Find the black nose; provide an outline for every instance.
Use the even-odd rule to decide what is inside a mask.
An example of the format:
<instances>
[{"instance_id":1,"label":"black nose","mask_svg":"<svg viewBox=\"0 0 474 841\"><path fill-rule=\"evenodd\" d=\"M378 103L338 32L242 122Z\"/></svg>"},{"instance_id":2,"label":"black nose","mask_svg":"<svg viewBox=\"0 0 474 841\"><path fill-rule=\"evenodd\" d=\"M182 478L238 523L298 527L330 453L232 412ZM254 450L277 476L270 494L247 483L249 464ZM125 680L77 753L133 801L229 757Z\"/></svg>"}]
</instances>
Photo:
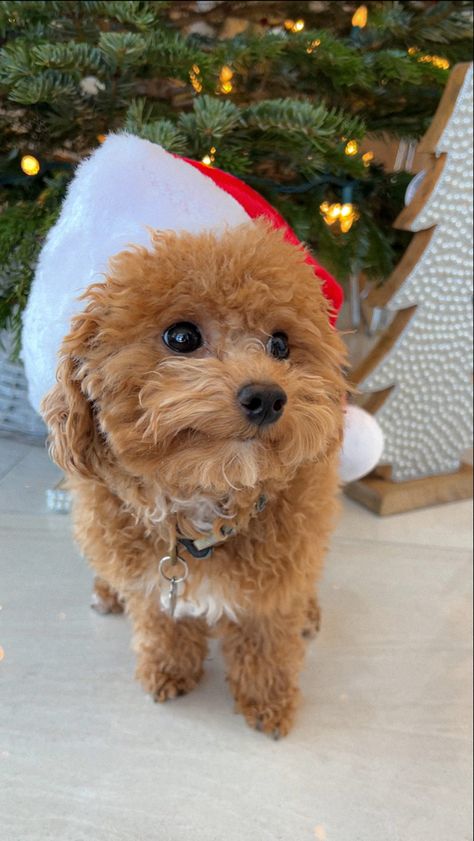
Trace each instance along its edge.
<instances>
[{"instance_id":1,"label":"black nose","mask_svg":"<svg viewBox=\"0 0 474 841\"><path fill-rule=\"evenodd\" d=\"M253 423L260 426L268 425L277 421L282 415L287 399L285 392L280 388L273 384L257 384L251 383L242 387L237 396L239 403L248 419Z\"/></svg>"}]
</instances>

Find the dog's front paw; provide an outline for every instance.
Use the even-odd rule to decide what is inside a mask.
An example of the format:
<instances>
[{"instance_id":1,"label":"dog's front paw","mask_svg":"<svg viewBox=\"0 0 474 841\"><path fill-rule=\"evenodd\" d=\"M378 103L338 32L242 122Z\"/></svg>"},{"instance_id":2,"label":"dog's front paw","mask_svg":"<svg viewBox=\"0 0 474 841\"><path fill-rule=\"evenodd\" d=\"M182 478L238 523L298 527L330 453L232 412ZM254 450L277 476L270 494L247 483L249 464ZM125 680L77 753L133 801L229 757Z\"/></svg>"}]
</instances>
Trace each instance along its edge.
<instances>
[{"instance_id":1,"label":"dog's front paw","mask_svg":"<svg viewBox=\"0 0 474 841\"><path fill-rule=\"evenodd\" d=\"M288 697L261 702L250 701L239 698L236 702L237 711L243 714L249 726L272 737L275 741L287 735L291 729L293 724L298 700L298 691L294 690Z\"/></svg>"},{"instance_id":2,"label":"dog's front paw","mask_svg":"<svg viewBox=\"0 0 474 841\"><path fill-rule=\"evenodd\" d=\"M124 603L113 589L102 579L96 577L94 581L94 586L91 598L91 607L98 613L102 615L123 613L124 609Z\"/></svg>"},{"instance_id":3,"label":"dog's front paw","mask_svg":"<svg viewBox=\"0 0 474 841\"><path fill-rule=\"evenodd\" d=\"M186 694L196 687L202 675L202 670L198 673L194 675L172 675L160 670L156 663L144 662L137 667L136 676L146 691L150 693L155 702L164 702Z\"/></svg>"}]
</instances>

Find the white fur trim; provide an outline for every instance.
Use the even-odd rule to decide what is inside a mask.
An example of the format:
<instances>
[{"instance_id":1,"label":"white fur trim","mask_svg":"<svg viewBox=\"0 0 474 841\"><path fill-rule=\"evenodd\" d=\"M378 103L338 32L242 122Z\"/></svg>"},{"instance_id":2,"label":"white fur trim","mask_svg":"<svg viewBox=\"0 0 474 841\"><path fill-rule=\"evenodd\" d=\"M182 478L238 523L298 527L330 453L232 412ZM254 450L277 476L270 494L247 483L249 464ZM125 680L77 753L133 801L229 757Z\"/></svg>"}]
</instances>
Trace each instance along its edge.
<instances>
[{"instance_id":1,"label":"white fur trim","mask_svg":"<svg viewBox=\"0 0 474 841\"><path fill-rule=\"evenodd\" d=\"M348 405L345 414L344 438L340 463L340 480L345 483L354 481L368 474L378 463L382 455L384 443L383 434L376 418L361 408L353 405Z\"/></svg>"},{"instance_id":2,"label":"white fur trim","mask_svg":"<svg viewBox=\"0 0 474 841\"><path fill-rule=\"evenodd\" d=\"M149 245L150 240L146 226L158 229L197 232L207 229L223 230L225 226L235 226L250 219L237 201L191 165L170 155L158 145L131 135L110 135L102 146L80 165L70 186L59 219L50 232L41 254L24 317L23 342L23 357L32 405L37 411L43 397L54 384L58 348L69 327L71 317L82 309L85 304L76 300L90 284L101 280L101 273L106 271L108 259L131 244Z\"/></svg>"}]
</instances>

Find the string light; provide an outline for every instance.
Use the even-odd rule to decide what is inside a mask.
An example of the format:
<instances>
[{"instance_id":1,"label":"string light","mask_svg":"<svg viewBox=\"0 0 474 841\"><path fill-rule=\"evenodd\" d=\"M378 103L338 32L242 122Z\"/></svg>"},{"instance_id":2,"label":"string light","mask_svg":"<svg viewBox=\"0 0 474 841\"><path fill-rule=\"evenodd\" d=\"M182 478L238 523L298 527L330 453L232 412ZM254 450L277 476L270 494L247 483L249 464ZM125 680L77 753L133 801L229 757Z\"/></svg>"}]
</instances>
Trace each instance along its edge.
<instances>
[{"instance_id":1,"label":"string light","mask_svg":"<svg viewBox=\"0 0 474 841\"><path fill-rule=\"evenodd\" d=\"M323 216L325 223L329 226L335 225L335 223L339 223L339 228L342 233L347 233L355 222L361 217L356 208L352 203L348 202L342 204L336 203L331 204L325 200L320 206L320 210Z\"/></svg>"},{"instance_id":2,"label":"string light","mask_svg":"<svg viewBox=\"0 0 474 841\"><path fill-rule=\"evenodd\" d=\"M25 174L29 176L33 176L37 175L40 170L40 164L37 158L32 155L25 155L21 158L20 165L22 170Z\"/></svg>"},{"instance_id":3,"label":"string light","mask_svg":"<svg viewBox=\"0 0 474 841\"><path fill-rule=\"evenodd\" d=\"M357 154L359 150L359 146L356 140L352 139L346 143L344 150L344 151L347 156L353 156Z\"/></svg>"},{"instance_id":4,"label":"string light","mask_svg":"<svg viewBox=\"0 0 474 841\"><path fill-rule=\"evenodd\" d=\"M429 63L439 69L447 70L450 66L450 62L446 59L442 57L434 55L425 55L418 58L418 63Z\"/></svg>"},{"instance_id":5,"label":"string light","mask_svg":"<svg viewBox=\"0 0 474 841\"><path fill-rule=\"evenodd\" d=\"M201 161L204 165L208 166L212 166L215 160L216 149L213 145L210 149L208 154L204 155Z\"/></svg>"},{"instance_id":6,"label":"string light","mask_svg":"<svg viewBox=\"0 0 474 841\"><path fill-rule=\"evenodd\" d=\"M342 204L336 203L330 206L325 216L325 220L328 225L334 224L340 216Z\"/></svg>"},{"instance_id":7,"label":"string light","mask_svg":"<svg viewBox=\"0 0 474 841\"><path fill-rule=\"evenodd\" d=\"M443 57L435 55L426 54L418 57L417 60L420 63L428 63L439 69L446 70L450 69L450 64L449 60ZM407 49L408 55L412 56L416 55L421 51L416 47L411 47Z\"/></svg>"},{"instance_id":8,"label":"string light","mask_svg":"<svg viewBox=\"0 0 474 841\"><path fill-rule=\"evenodd\" d=\"M189 76L191 84L196 93L200 93L203 87L200 78L200 67L196 64L194 64L189 72Z\"/></svg>"},{"instance_id":9,"label":"string light","mask_svg":"<svg viewBox=\"0 0 474 841\"><path fill-rule=\"evenodd\" d=\"M432 63L437 67L440 69L446 70L450 68L450 61L445 58L437 56L433 56L432 59Z\"/></svg>"},{"instance_id":10,"label":"string light","mask_svg":"<svg viewBox=\"0 0 474 841\"><path fill-rule=\"evenodd\" d=\"M364 28L367 24L368 16L368 11L367 6L363 5L357 8L352 18L352 26L360 28Z\"/></svg>"},{"instance_id":11,"label":"string light","mask_svg":"<svg viewBox=\"0 0 474 841\"><path fill-rule=\"evenodd\" d=\"M319 39L317 39L310 42L306 50L307 53L310 54L318 47L320 46L321 42Z\"/></svg>"},{"instance_id":12,"label":"string light","mask_svg":"<svg viewBox=\"0 0 474 841\"><path fill-rule=\"evenodd\" d=\"M234 75L234 71L228 65L224 65L221 69L219 75L219 92L226 94L232 93L233 88L232 79Z\"/></svg>"},{"instance_id":13,"label":"string light","mask_svg":"<svg viewBox=\"0 0 474 841\"><path fill-rule=\"evenodd\" d=\"M284 28L293 33L297 33L302 31L305 27L305 22L302 18L295 21L291 19L284 20Z\"/></svg>"},{"instance_id":14,"label":"string light","mask_svg":"<svg viewBox=\"0 0 474 841\"><path fill-rule=\"evenodd\" d=\"M364 164L365 167L369 167L371 162L374 158L374 154L372 151L368 151L362 155L362 160Z\"/></svg>"},{"instance_id":15,"label":"string light","mask_svg":"<svg viewBox=\"0 0 474 841\"><path fill-rule=\"evenodd\" d=\"M351 228L353 224L359 217L359 215L352 203L346 203L342 205L340 213L340 228L343 233L347 233Z\"/></svg>"},{"instance_id":16,"label":"string light","mask_svg":"<svg viewBox=\"0 0 474 841\"><path fill-rule=\"evenodd\" d=\"M357 213L352 213L351 215L345 218L341 218L340 223L341 233L348 233L351 228L353 224L359 217Z\"/></svg>"},{"instance_id":17,"label":"string light","mask_svg":"<svg viewBox=\"0 0 474 841\"><path fill-rule=\"evenodd\" d=\"M221 68L219 76L221 82L223 82L230 81L234 75L233 70L227 65L225 65Z\"/></svg>"},{"instance_id":18,"label":"string light","mask_svg":"<svg viewBox=\"0 0 474 841\"><path fill-rule=\"evenodd\" d=\"M102 144L103 143L105 142L107 136L104 134L98 134L96 138L98 142Z\"/></svg>"}]
</instances>

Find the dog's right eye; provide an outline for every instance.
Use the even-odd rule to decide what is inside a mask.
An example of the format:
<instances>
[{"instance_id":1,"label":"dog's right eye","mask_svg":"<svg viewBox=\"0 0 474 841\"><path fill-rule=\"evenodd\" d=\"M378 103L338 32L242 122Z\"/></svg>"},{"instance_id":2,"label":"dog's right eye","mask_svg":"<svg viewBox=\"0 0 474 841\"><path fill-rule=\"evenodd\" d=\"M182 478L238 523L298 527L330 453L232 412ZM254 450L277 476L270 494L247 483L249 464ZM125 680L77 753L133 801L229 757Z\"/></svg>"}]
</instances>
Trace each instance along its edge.
<instances>
[{"instance_id":1,"label":"dog's right eye","mask_svg":"<svg viewBox=\"0 0 474 841\"><path fill-rule=\"evenodd\" d=\"M179 322L168 327L163 334L163 342L172 350L179 353L190 353L198 349L202 344L202 336L197 326L189 322Z\"/></svg>"}]
</instances>

